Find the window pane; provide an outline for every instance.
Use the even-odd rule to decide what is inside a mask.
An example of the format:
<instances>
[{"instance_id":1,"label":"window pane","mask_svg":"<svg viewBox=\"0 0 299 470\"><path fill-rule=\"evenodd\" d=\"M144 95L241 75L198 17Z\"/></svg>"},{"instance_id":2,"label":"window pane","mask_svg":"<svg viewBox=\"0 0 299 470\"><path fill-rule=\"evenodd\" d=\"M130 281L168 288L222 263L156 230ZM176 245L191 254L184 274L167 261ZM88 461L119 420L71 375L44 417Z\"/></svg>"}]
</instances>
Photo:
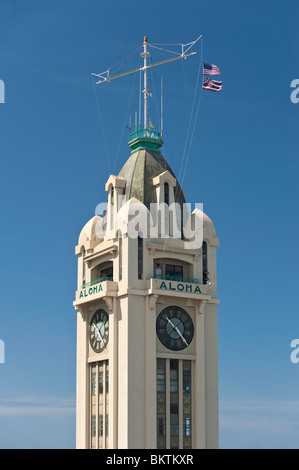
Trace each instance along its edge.
<instances>
[{"instance_id":1,"label":"window pane","mask_svg":"<svg viewBox=\"0 0 299 470\"><path fill-rule=\"evenodd\" d=\"M170 275L174 273L174 265L166 264L165 269L165 271L166 275Z\"/></svg>"},{"instance_id":2,"label":"window pane","mask_svg":"<svg viewBox=\"0 0 299 470\"><path fill-rule=\"evenodd\" d=\"M192 417L191 410L192 412L191 401L191 391L192 387L191 376L191 361L183 360L183 448L192 448Z\"/></svg>"},{"instance_id":3,"label":"window pane","mask_svg":"<svg viewBox=\"0 0 299 470\"><path fill-rule=\"evenodd\" d=\"M158 436L165 436L166 432L166 419L165 415L158 415L157 419L157 423L158 431L157 429Z\"/></svg>"},{"instance_id":4,"label":"window pane","mask_svg":"<svg viewBox=\"0 0 299 470\"><path fill-rule=\"evenodd\" d=\"M99 435L100 437L103 436L103 415L99 415Z\"/></svg>"},{"instance_id":5,"label":"window pane","mask_svg":"<svg viewBox=\"0 0 299 470\"><path fill-rule=\"evenodd\" d=\"M108 436L109 426L109 417L107 413L106 415L105 428L105 432L106 436Z\"/></svg>"},{"instance_id":6,"label":"window pane","mask_svg":"<svg viewBox=\"0 0 299 470\"><path fill-rule=\"evenodd\" d=\"M157 262L155 262L154 273L156 278L161 278L162 276L162 264Z\"/></svg>"},{"instance_id":7,"label":"window pane","mask_svg":"<svg viewBox=\"0 0 299 470\"><path fill-rule=\"evenodd\" d=\"M184 415L183 421L184 427L183 432L184 436L191 436L191 417L188 415Z\"/></svg>"},{"instance_id":8,"label":"window pane","mask_svg":"<svg viewBox=\"0 0 299 470\"><path fill-rule=\"evenodd\" d=\"M157 378L157 392L165 392L165 376L158 375Z\"/></svg>"},{"instance_id":9,"label":"window pane","mask_svg":"<svg viewBox=\"0 0 299 470\"><path fill-rule=\"evenodd\" d=\"M164 202L167 204L169 204L169 185L166 181L164 184Z\"/></svg>"},{"instance_id":10,"label":"window pane","mask_svg":"<svg viewBox=\"0 0 299 470\"><path fill-rule=\"evenodd\" d=\"M166 448L166 387L166 359L157 359L157 448L160 449Z\"/></svg>"},{"instance_id":11,"label":"window pane","mask_svg":"<svg viewBox=\"0 0 299 470\"><path fill-rule=\"evenodd\" d=\"M113 266L109 267L105 268L107 269L102 269L100 272L100 278L105 277L107 277L113 279Z\"/></svg>"},{"instance_id":12,"label":"window pane","mask_svg":"<svg viewBox=\"0 0 299 470\"><path fill-rule=\"evenodd\" d=\"M106 367L106 384L105 383L106 389L106 394L109 393L109 371ZM105 366L107 367L109 366Z\"/></svg>"},{"instance_id":13,"label":"window pane","mask_svg":"<svg viewBox=\"0 0 299 470\"><path fill-rule=\"evenodd\" d=\"M94 395L96 394L96 372L92 372L91 377L91 394Z\"/></svg>"},{"instance_id":14,"label":"window pane","mask_svg":"<svg viewBox=\"0 0 299 470\"><path fill-rule=\"evenodd\" d=\"M138 237L138 279L142 279L143 271L143 238L139 236Z\"/></svg>"},{"instance_id":15,"label":"window pane","mask_svg":"<svg viewBox=\"0 0 299 470\"><path fill-rule=\"evenodd\" d=\"M178 361L176 360L170 360L170 390L171 394L173 391L174 393L178 392Z\"/></svg>"},{"instance_id":16,"label":"window pane","mask_svg":"<svg viewBox=\"0 0 299 470\"><path fill-rule=\"evenodd\" d=\"M99 372L99 394L102 394L103 392L103 372L101 369Z\"/></svg>"},{"instance_id":17,"label":"window pane","mask_svg":"<svg viewBox=\"0 0 299 470\"><path fill-rule=\"evenodd\" d=\"M179 281L183 280L183 266L177 265L166 264L165 266L165 270L166 278L167 278Z\"/></svg>"},{"instance_id":18,"label":"window pane","mask_svg":"<svg viewBox=\"0 0 299 470\"><path fill-rule=\"evenodd\" d=\"M190 361L183 361L183 392L186 393L191 393L191 365Z\"/></svg>"},{"instance_id":19,"label":"window pane","mask_svg":"<svg viewBox=\"0 0 299 470\"><path fill-rule=\"evenodd\" d=\"M207 253L207 242L205 241L203 241L202 246L202 264L203 274L203 278L202 280L203 284L206 284L209 279L208 276L209 273L208 272Z\"/></svg>"},{"instance_id":20,"label":"window pane","mask_svg":"<svg viewBox=\"0 0 299 470\"><path fill-rule=\"evenodd\" d=\"M91 420L91 436L94 437L96 436L96 416L94 415L92 415Z\"/></svg>"},{"instance_id":21,"label":"window pane","mask_svg":"<svg viewBox=\"0 0 299 470\"><path fill-rule=\"evenodd\" d=\"M178 402L179 398L178 393L178 360L172 360L171 358L170 363L170 448L177 448L178 444L177 436L179 435L179 404Z\"/></svg>"}]
</instances>

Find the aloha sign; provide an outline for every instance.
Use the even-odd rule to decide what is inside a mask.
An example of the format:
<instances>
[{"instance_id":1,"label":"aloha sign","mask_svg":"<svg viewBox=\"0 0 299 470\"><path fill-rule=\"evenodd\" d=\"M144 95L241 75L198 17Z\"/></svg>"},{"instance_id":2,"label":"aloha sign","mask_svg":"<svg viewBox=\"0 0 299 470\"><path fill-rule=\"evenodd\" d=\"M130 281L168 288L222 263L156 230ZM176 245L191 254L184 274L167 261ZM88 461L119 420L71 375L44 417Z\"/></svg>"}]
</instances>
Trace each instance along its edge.
<instances>
[{"instance_id":1,"label":"aloha sign","mask_svg":"<svg viewBox=\"0 0 299 470\"><path fill-rule=\"evenodd\" d=\"M102 286L103 285L100 284L84 289L81 290L79 295L79 299L81 299L85 297L87 297L91 295L99 293L101 291L103 291Z\"/></svg>"},{"instance_id":2,"label":"aloha sign","mask_svg":"<svg viewBox=\"0 0 299 470\"><path fill-rule=\"evenodd\" d=\"M187 293L197 293L201 294L201 289L200 291L199 285L197 285L186 283L177 282L174 284L170 281L162 281L159 287L159 289L163 289L171 291L179 291Z\"/></svg>"}]
</instances>

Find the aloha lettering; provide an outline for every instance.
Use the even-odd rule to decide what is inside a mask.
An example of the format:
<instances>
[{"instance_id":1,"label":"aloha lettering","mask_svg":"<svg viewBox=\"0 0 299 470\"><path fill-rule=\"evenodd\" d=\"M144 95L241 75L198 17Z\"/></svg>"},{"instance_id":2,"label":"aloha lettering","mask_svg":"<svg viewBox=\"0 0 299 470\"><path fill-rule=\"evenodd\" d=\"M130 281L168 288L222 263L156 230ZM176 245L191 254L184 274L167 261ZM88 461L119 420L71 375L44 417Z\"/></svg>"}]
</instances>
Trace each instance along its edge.
<instances>
[{"instance_id":1,"label":"aloha lettering","mask_svg":"<svg viewBox=\"0 0 299 470\"><path fill-rule=\"evenodd\" d=\"M171 284L173 283L169 281L169 282L162 281L160 286L159 288L161 289L177 291L184 291L187 293L201 293L201 291L198 285L194 286L193 284L188 284L178 283L174 285Z\"/></svg>"},{"instance_id":2,"label":"aloha lettering","mask_svg":"<svg viewBox=\"0 0 299 470\"><path fill-rule=\"evenodd\" d=\"M83 298L84 297L89 297L87 296L95 294L103 290L101 284L100 284L92 287L91 287L88 289L81 290L79 297L79 299Z\"/></svg>"}]
</instances>

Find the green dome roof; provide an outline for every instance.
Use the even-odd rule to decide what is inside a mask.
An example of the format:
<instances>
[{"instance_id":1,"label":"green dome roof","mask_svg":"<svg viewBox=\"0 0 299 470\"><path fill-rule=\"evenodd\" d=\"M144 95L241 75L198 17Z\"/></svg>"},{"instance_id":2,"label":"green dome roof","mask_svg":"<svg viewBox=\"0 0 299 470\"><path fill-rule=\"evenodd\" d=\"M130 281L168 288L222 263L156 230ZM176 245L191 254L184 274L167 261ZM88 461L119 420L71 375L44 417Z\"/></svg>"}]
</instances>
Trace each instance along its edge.
<instances>
[{"instance_id":1,"label":"green dome roof","mask_svg":"<svg viewBox=\"0 0 299 470\"><path fill-rule=\"evenodd\" d=\"M175 179L175 175L159 151L152 150L144 148L140 148L132 152L131 155L121 170L118 176L122 177L127 180L126 187L126 196L128 200L134 197L140 201L150 210L150 203L157 203L156 192L153 182L153 178L168 170ZM174 191L175 201L182 205L185 201L184 195L178 183Z\"/></svg>"}]
</instances>

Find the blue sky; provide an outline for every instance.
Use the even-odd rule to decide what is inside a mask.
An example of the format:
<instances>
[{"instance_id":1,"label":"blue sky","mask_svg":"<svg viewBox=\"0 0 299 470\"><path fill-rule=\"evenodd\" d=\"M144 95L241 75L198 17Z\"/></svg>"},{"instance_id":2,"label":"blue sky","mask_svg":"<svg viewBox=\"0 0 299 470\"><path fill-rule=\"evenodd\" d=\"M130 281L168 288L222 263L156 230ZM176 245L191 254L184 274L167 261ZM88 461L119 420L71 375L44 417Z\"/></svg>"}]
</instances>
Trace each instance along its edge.
<instances>
[{"instance_id":1,"label":"blue sky","mask_svg":"<svg viewBox=\"0 0 299 470\"><path fill-rule=\"evenodd\" d=\"M95 87L91 75L118 63L141 46L145 34L152 44L188 43L203 33L203 60L220 66L223 89L219 94L195 89L201 51L198 43L196 56L157 68L149 76L154 97L151 103L151 118L158 129L161 73L164 92L164 144L162 152L178 178L189 202L202 202L206 213L213 219L220 242L218 253L219 339L220 448L299 448L299 365L290 361L290 342L299 336L297 297L298 273L298 141L299 105L290 101L290 82L299 77L298 48L298 3L292 0L287 3L233 1L159 0L142 4L136 1L54 0L1 0L0 5L0 78L5 84L5 103L0 105L0 139L1 173L0 179L1 247L0 267L1 289L0 339L5 343L5 363L0 365L0 448L75 448L75 384L76 316L72 304L76 287L76 259L74 250L81 228L94 214L96 205L106 200L104 186L111 172L117 174L129 156L128 131L129 118L138 108L138 80L131 76ZM193 100L199 105L197 118L191 114ZM194 133L192 141L188 137L189 121ZM136 65L137 54L127 66ZM161 57L157 49L151 59Z\"/></svg>"}]
</instances>

